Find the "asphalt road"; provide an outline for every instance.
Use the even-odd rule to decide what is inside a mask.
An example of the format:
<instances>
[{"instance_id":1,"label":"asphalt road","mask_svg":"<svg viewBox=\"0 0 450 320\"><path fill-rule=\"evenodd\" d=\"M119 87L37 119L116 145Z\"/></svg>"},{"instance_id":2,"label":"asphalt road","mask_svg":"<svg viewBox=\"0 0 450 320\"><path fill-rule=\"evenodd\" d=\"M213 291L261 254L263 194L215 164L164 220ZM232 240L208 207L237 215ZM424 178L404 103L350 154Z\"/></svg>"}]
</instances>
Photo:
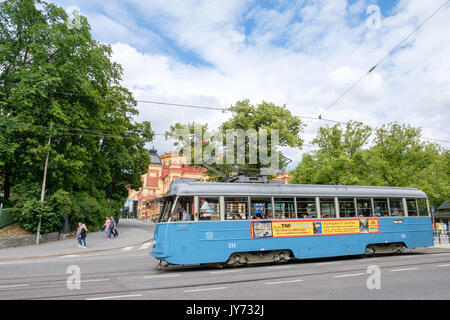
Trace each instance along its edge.
<instances>
[{"instance_id":1,"label":"asphalt road","mask_svg":"<svg viewBox=\"0 0 450 320\"><path fill-rule=\"evenodd\" d=\"M238 268L220 269L198 266L170 267L162 271L156 271L157 261L148 255L150 244L144 244L140 246L73 255L0 262L0 300L34 299L119 300L243 300L319 300L364 299L372 300L383 299L445 300L450 299L450 250L433 248L416 250L400 255L379 256L370 258L350 257L297 261L280 265L264 265Z\"/></svg>"}]
</instances>

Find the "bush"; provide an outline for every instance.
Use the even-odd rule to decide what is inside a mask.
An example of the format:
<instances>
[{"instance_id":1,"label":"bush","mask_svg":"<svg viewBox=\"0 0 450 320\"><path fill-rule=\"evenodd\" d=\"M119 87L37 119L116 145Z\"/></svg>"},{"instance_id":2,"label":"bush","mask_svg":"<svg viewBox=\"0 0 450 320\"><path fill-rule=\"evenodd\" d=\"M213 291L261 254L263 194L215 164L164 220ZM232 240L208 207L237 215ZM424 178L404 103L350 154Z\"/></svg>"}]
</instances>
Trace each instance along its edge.
<instances>
[{"instance_id":1,"label":"bush","mask_svg":"<svg viewBox=\"0 0 450 320\"><path fill-rule=\"evenodd\" d=\"M30 198L25 195L22 202L16 203L15 220L19 222L22 228L31 233L36 233L39 221L41 218L41 227L40 232L43 234L59 231L63 224L65 217L71 210L72 202L68 193L62 190L59 190L47 199L49 200L41 202L35 198Z\"/></svg>"}]
</instances>

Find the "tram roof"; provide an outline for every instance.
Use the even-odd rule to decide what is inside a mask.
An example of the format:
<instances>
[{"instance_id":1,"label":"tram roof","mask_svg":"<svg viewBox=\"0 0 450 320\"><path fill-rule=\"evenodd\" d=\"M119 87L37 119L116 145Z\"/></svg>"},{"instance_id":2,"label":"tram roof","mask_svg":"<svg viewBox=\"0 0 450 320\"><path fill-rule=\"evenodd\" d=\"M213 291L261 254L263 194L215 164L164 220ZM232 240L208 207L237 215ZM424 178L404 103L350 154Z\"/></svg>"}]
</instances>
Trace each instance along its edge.
<instances>
[{"instance_id":1,"label":"tram roof","mask_svg":"<svg viewBox=\"0 0 450 320\"><path fill-rule=\"evenodd\" d=\"M412 197L427 198L427 195L422 191L415 188L395 187L360 186L338 185L316 185L294 184L269 184L247 183L208 183L189 182L185 183L173 184L167 195L229 195L231 196L246 195L301 196L340 196L344 197L348 196L371 197Z\"/></svg>"}]
</instances>

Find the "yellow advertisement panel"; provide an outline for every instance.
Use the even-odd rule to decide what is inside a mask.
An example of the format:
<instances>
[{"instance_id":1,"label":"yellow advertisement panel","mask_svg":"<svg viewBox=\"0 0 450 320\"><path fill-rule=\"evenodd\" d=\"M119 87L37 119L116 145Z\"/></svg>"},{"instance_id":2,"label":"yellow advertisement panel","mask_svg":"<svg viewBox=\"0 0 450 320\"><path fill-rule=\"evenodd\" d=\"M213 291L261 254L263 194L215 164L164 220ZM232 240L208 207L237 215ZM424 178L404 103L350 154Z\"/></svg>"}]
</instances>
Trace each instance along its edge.
<instances>
[{"instance_id":1,"label":"yellow advertisement panel","mask_svg":"<svg viewBox=\"0 0 450 320\"><path fill-rule=\"evenodd\" d=\"M264 238L287 237L325 235L359 234L362 233L375 233L379 232L378 218L356 218L354 219L313 220L303 220L267 221L256 221L252 222L252 238Z\"/></svg>"}]
</instances>

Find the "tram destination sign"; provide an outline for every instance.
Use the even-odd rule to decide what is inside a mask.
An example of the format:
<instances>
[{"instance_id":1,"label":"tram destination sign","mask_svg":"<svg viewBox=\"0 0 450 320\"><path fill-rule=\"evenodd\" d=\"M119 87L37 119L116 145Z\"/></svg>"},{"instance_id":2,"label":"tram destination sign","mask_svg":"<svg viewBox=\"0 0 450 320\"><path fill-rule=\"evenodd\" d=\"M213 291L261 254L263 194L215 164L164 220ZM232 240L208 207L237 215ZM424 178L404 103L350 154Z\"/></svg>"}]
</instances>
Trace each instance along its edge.
<instances>
[{"instance_id":1,"label":"tram destination sign","mask_svg":"<svg viewBox=\"0 0 450 320\"><path fill-rule=\"evenodd\" d=\"M333 235L353 234L374 233L379 233L379 227L378 218L357 218L353 219L319 220L294 220L272 221L251 221L251 238L266 238L289 237L310 236Z\"/></svg>"}]
</instances>

